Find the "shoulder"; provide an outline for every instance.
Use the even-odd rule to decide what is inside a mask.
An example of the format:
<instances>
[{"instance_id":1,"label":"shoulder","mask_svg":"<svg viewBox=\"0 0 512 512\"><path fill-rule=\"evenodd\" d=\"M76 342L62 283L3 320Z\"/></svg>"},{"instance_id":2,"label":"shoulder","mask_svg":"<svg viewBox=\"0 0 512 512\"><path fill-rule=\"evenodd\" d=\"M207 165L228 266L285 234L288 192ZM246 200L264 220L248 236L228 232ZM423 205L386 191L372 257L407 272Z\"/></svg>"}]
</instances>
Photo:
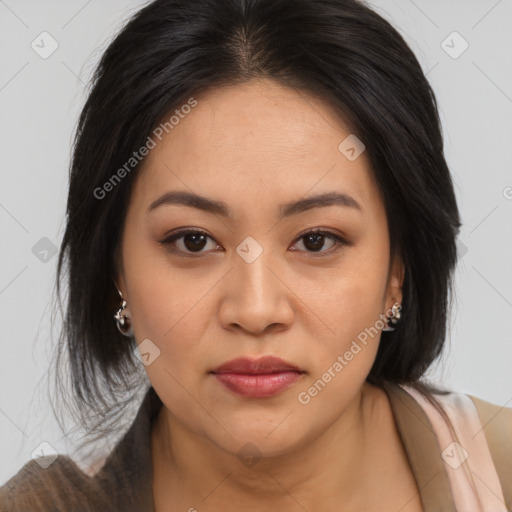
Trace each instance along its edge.
<instances>
[{"instance_id":1,"label":"shoulder","mask_svg":"<svg viewBox=\"0 0 512 512\"><path fill-rule=\"evenodd\" d=\"M454 391L428 390L420 391L411 386L401 386L418 401L427 415L431 425L442 447L451 447L451 441L458 440L459 446L456 452L452 450L444 455L450 458L462 453L472 468L472 473L479 473L480 481L484 473L492 484L493 488L501 487L503 498L508 510L512 510L512 408L494 404L468 394ZM443 410L443 419L439 413L438 405ZM437 404L434 408L430 398Z\"/></svg>"},{"instance_id":2,"label":"shoulder","mask_svg":"<svg viewBox=\"0 0 512 512\"><path fill-rule=\"evenodd\" d=\"M85 472L67 455L59 455L54 461L42 456L27 463L4 485L0 487L0 512L89 512L121 510L125 512L152 510L151 421L163 404L151 386L147 392L137 415L130 428L105 458L101 457L97 467L90 467L90 475Z\"/></svg>"},{"instance_id":3,"label":"shoulder","mask_svg":"<svg viewBox=\"0 0 512 512\"><path fill-rule=\"evenodd\" d=\"M512 407L500 406L470 395L468 395L476 407L482 426L488 446L500 480L504 495L505 502L508 509L512 510Z\"/></svg>"},{"instance_id":4,"label":"shoulder","mask_svg":"<svg viewBox=\"0 0 512 512\"><path fill-rule=\"evenodd\" d=\"M512 408L495 404L484 400L469 394L453 391L446 394L435 394L435 399L439 402L446 406L456 414L451 416L464 424L474 418L478 420L478 430L483 432L494 459L497 445L500 447L499 451L507 454L508 461L512 464Z\"/></svg>"},{"instance_id":5,"label":"shoulder","mask_svg":"<svg viewBox=\"0 0 512 512\"><path fill-rule=\"evenodd\" d=\"M502 433L509 436L512 436L512 407L500 406L471 395L467 395L475 405L483 425L487 431L499 434Z\"/></svg>"},{"instance_id":6,"label":"shoulder","mask_svg":"<svg viewBox=\"0 0 512 512\"><path fill-rule=\"evenodd\" d=\"M511 473L510 475L512 480L512 408L491 403L471 395L466 395L474 405L478 414L487 442L494 458L499 455L505 454Z\"/></svg>"},{"instance_id":7,"label":"shoulder","mask_svg":"<svg viewBox=\"0 0 512 512\"><path fill-rule=\"evenodd\" d=\"M507 473L512 483L512 408L494 404L471 395L467 395L474 404L481 422L489 448L495 461L501 466L507 468Z\"/></svg>"},{"instance_id":8,"label":"shoulder","mask_svg":"<svg viewBox=\"0 0 512 512\"><path fill-rule=\"evenodd\" d=\"M466 404L473 405L479 420L478 431L473 432L471 439L475 439L480 433L484 433L484 437L502 489L505 502L508 508L512 510L512 408L495 404L468 394L456 393L452 393L455 403L461 403L466 402ZM461 414L466 421L467 414ZM468 405L460 408L465 409Z\"/></svg>"},{"instance_id":9,"label":"shoulder","mask_svg":"<svg viewBox=\"0 0 512 512\"><path fill-rule=\"evenodd\" d=\"M28 462L9 480L0 489L0 511L22 512L29 511L34 512L86 511L93 510L90 506L91 500L95 494L94 481L77 466L68 456L60 455L53 462L46 457L42 457Z\"/></svg>"}]
</instances>

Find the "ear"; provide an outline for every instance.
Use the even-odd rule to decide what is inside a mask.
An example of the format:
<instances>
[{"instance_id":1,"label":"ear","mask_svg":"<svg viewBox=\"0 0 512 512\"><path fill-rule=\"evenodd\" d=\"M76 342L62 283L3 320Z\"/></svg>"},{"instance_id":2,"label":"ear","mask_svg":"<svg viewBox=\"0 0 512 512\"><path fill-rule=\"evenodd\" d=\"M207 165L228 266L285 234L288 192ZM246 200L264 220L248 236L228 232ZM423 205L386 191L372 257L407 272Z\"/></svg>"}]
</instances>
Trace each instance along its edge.
<instances>
[{"instance_id":1,"label":"ear","mask_svg":"<svg viewBox=\"0 0 512 512\"><path fill-rule=\"evenodd\" d=\"M113 277L113 282L117 289L121 292L123 299L127 300L127 294L124 277L121 272L117 274L117 275ZM121 300L121 298L117 292L116 290L116 293L120 300Z\"/></svg>"},{"instance_id":2,"label":"ear","mask_svg":"<svg viewBox=\"0 0 512 512\"><path fill-rule=\"evenodd\" d=\"M124 299L126 299L127 292L125 284L123 263L121 255L120 243L115 249L113 255L113 265L114 269L112 279L115 287L121 292ZM119 295L116 290L116 294L119 298Z\"/></svg>"},{"instance_id":3,"label":"ear","mask_svg":"<svg viewBox=\"0 0 512 512\"><path fill-rule=\"evenodd\" d=\"M131 319L131 314L126 292L125 281L122 273L118 273L112 277L113 283L122 294L122 299L117 290L115 291L117 298L117 303L116 307L120 307L123 300L127 300L127 304L124 310L124 314Z\"/></svg>"},{"instance_id":4,"label":"ear","mask_svg":"<svg viewBox=\"0 0 512 512\"><path fill-rule=\"evenodd\" d=\"M389 275L386 297L386 310L389 310L397 302L401 304L403 296L402 293L402 289L405 273L405 266L401 257L402 256L396 256L392 264Z\"/></svg>"}]
</instances>

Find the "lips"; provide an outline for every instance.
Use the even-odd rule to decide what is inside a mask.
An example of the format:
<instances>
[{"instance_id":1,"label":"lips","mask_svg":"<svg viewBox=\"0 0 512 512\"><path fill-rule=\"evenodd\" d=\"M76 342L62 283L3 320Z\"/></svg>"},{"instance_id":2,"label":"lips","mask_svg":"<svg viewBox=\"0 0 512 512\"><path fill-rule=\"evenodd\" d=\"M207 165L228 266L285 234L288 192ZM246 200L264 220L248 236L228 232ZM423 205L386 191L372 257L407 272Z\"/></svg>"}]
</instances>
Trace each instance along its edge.
<instances>
[{"instance_id":1,"label":"lips","mask_svg":"<svg viewBox=\"0 0 512 512\"><path fill-rule=\"evenodd\" d=\"M301 369L281 359L271 356L267 356L256 359L240 358L229 361L223 364L213 371L213 373L231 373L254 374L254 375L276 373L287 371L292 371L301 372Z\"/></svg>"},{"instance_id":2,"label":"lips","mask_svg":"<svg viewBox=\"0 0 512 512\"><path fill-rule=\"evenodd\" d=\"M298 367L283 360L272 356L267 356L256 359L240 358L229 361L223 364L211 372L217 379L221 383L229 390L241 396L252 398L263 398L273 396L283 391L297 382L305 372Z\"/></svg>"}]
</instances>

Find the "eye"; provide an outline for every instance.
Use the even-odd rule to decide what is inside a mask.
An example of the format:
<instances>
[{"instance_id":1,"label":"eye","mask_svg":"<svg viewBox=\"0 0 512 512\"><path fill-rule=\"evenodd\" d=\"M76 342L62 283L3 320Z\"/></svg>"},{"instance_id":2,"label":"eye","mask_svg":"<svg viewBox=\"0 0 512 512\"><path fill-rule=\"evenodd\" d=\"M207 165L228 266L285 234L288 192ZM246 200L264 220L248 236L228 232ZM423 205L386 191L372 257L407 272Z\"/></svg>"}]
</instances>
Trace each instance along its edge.
<instances>
[{"instance_id":1,"label":"eye","mask_svg":"<svg viewBox=\"0 0 512 512\"><path fill-rule=\"evenodd\" d=\"M207 233L199 230L184 230L173 235L160 242L163 245L167 247L170 252L182 253L186 256L200 251L207 245L205 241L209 238L213 240ZM179 245L178 249L175 248L175 244Z\"/></svg>"},{"instance_id":2,"label":"eye","mask_svg":"<svg viewBox=\"0 0 512 512\"><path fill-rule=\"evenodd\" d=\"M347 244L345 240L341 236L329 231L321 229L316 229L307 232L300 235L297 240L301 241L304 240L303 245L313 253L330 253L334 252L342 246ZM325 244L325 239L330 239L334 242L331 245L331 249L334 248L334 250L330 250L330 249L322 251L321 249Z\"/></svg>"},{"instance_id":3,"label":"eye","mask_svg":"<svg viewBox=\"0 0 512 512\"><path fill-rule=\"evenodd\" d=\"M197 229L193 230L184 230L174 234L161 241L160 244L164 245L170 252L179 253L185 256L190 256L195 253L200 254L207 245L207 239L214 240L206 232ZM303 244L307 252L318 253L331 253L337 250L341 246L348 244L342 237L332 232L321 229L315 229L302 234L295 240L300 241L304 240ZM328 250L321 250L324 245L326 239L331 239L333 242ZM212 248L221 247L214 243ZM335 250L331 250L334 246Z\"/></svg>"}]
</instances>

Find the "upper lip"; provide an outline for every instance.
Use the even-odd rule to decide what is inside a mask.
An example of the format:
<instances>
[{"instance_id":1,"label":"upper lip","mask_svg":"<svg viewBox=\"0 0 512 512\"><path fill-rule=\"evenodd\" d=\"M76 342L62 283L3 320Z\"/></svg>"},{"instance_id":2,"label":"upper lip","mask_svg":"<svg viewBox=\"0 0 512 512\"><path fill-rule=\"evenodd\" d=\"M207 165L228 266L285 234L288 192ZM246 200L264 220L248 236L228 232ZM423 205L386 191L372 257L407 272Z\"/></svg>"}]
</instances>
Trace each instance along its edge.
<instances>
[{"instance_id":1,"label":"upper lip","mask_svg":"<svg viewBox=\"0 0 512 512\"><path fill-rule=\"evenodd\" d=\"M229 373L252 374L266 374L277 373L285 371L292 371L303 372L300 368L279 358L272 356L266 356L255 359L252 359L244 357L234 359L225 363L224 363L212 371L212 373Z\"/></svg>"}]
</instances>

